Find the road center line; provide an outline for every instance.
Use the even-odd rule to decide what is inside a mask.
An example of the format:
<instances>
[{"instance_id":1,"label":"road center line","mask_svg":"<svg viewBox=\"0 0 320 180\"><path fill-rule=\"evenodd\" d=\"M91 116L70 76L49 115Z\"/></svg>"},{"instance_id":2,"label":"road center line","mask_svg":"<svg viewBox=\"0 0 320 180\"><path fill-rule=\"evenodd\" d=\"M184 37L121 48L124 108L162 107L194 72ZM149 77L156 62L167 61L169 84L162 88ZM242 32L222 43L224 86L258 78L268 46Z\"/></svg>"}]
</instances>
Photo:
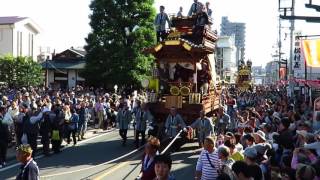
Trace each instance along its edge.
<instances>
[{"instance_id":1,"label":"road center line","mask_svg":"<svg viewBox=\"0 0 320 180\"><path fill-rule=\"evenodd\" d=\"M123 167L129 163L130 161L134 160L138 157L141 156L141 153L138 154L124 162L122 162L106 172L95 178L92 180L100 180L113 172ZM142 148L141 146L140 148Z\"/></svg>"},{"instance_id":2,"label":"road center line","mask_svg":"<svg viewBox=\"0 0 320 180\"><path fill-rule=\"evenodd\" d=\"M132 151L119 157L103 163L96 165L80 169L79 169L72 171L63 172L49 175L39 176L42 178L46 178L51 177L64 175L78 172L88 170L93 168L97 168L97 167L113 163L120 160L133 154L139 151L145 147L143 146L139 147L139 148ZM133 157L136 158L136 156Z\"/></svg>"}]
</instances>

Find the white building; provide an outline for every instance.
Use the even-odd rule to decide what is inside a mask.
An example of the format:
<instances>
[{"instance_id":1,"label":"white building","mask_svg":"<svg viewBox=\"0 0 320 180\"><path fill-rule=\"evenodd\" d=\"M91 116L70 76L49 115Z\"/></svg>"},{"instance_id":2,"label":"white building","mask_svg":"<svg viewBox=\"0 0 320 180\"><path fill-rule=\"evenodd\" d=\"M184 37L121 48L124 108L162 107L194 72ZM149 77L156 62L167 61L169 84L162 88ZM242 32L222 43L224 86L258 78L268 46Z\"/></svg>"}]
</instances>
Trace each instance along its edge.
<instances>
[{"instance_id":1,"label":"white building","mask_svg":"<svg viewBox=\"0 0 320 180\"><path fill-rule=\"evenodd\" d=\"M234 38L233 36L220 36L217 42L217 72L220 77L221 80L225 80L234 83L236 73L237 69L236 64L236 50Z\"/></svg>"},{"instance_id":2,"label":"white building","mask_svg":"<svg viewBox=\"0 0 320 180\"><path fill-rule=\"evenodd\" d=\"M34 23L30 18L24 17L10 16L12 17L0 17L0 55L6 55L10 54L14 56L27 56L32 57L36 61L37 55L37 37L40 32L39 26Z\"/></svg>"},{"instance_id":3,"label":"white building","mask_svg":"<svg viewBox=\"0 0 320 180\"><path fill-rule=\"evenodd\" d=\"M234 36L235 46L237 47L236 52L236 61L237 67L240 60L244 60L245 58L245 48L246 30L246 23L234 22L229 21L228 17L224 16L222 18L220 29L220 36Z\"/></svg>"}]
</instances>

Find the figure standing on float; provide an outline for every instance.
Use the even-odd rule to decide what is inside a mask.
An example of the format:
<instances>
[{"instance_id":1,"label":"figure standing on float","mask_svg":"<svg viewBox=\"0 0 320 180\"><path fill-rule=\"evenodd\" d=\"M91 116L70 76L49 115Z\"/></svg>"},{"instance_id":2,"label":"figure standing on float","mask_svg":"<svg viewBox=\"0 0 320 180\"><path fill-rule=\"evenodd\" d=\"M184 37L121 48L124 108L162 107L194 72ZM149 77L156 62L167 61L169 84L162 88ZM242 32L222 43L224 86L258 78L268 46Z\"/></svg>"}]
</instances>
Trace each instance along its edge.
<instances>
[{"instance_id":1,"label":"figure standing on float","mask_svg":"<svg viewBox=\"0 0 320 180\"><path fill-rule=\"evenodd\" d=\"M166 37L166 21L168 24L169 28L171 27L171 23L167 14L164 12L165 8L164 6L160 6L160 13L158 13L155 19L154 24L156 28L157 42L164 41L164 40Z\"/></svg>"}]
</instances>

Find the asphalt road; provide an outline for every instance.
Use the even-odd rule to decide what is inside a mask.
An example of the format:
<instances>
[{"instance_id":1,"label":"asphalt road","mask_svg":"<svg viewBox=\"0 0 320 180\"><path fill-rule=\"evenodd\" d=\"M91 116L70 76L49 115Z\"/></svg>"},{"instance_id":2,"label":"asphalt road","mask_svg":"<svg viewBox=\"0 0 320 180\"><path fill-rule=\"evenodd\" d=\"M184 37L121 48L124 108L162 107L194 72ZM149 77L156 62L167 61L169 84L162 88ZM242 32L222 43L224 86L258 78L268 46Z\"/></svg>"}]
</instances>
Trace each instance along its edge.
<instances>
[{"instance_id":1,"label":"asphalt road","mask_svg":"<svg viewBox=\"0 0 320 180\"><path fill-rule=\"evenodd\" d=\"M192 143L191 144L187 144L183 146L179 152L174 152L171 156L173 160L172 171L172 175L178 180L194 180L195 166L200 150L195 147L198 144ZM135 156L124 162L120 163L115 166L100 173L92 177L92 179L97 180L108 180L112 179L119 180L132 180L136 178L140 171L141 167L141 154Z\"/></svg>"},{"instance_id":2,"label":"asphalt road","mask_svg":"<svg viewBox=\"0 0 320 180\"><path fill-rule=\"evenodd\" d=\"M111 132L99 135L95 137L82 142L77 146L68 148L59 154L56 154L49 157L43 157L36 160L40 169L40 179L51 180L65 180L96 179L117 180L128 179L132 180L138 175L141 167L140 164L140 160L142 156L143 150L135 150L133 142L133 131L128 131L128 139L127 146L123 147L117 130ZM195 143L190 143L185 145L184 145L180 151L171 155L174 161L172 171L177 180L182 179L193 179L195 164L200 150L195 150ZM4 171L0 171L0 179L14 179L19 167L18 165Z\"/></svg>"}]
</instances>

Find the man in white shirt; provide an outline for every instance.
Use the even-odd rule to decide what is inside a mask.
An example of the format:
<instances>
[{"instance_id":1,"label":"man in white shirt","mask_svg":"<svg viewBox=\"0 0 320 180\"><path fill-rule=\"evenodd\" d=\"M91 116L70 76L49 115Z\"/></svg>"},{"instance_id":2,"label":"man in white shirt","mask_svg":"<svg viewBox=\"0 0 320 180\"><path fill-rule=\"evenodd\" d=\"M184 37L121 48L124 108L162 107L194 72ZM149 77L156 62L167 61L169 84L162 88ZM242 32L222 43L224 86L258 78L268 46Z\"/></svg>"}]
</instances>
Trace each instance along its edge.
<instances>
[{"instance_id":1,"label":"man in white shirt","mask_svg":"<svg viewBox=\"0 0 320 180\"><path fill-rule=\"evenodd\" d=\"M195 179L208 180L215 179L219 176L218 172L220 169L222 165L221 161L219 158L218 153L219 152L215 151L214 144L214 139L211 137L206 137L204 143L204 151L203 149L198 159L196 167L196 174Z\"/></svg>"}]
</instances>

